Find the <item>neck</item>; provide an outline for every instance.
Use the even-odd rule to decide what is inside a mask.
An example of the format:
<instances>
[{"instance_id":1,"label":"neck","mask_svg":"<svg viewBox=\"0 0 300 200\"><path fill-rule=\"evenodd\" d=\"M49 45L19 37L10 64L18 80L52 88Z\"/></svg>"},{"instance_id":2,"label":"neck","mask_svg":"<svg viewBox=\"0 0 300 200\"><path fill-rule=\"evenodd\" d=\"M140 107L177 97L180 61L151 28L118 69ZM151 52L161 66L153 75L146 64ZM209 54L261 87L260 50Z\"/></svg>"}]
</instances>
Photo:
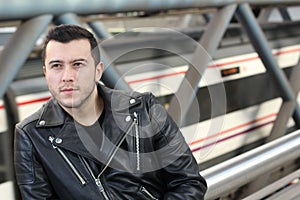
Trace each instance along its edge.
<instances>
[{"instance_id":1,"label":"neck","mask_svg":"<svg viewBox=\"0 0 300 200\"><path fill-rule=\"evenodd\" d=\"M89 101L85 102L83 105L78 108L73 108L65 110L74 118L74 120L83 125L88 126L89 126L95 123L99 118L102 113L104 108L104 104L103 99L99 96L98 95L96 91L92 93L91 98L89 98Z\"/></svg>"}]
</instances>

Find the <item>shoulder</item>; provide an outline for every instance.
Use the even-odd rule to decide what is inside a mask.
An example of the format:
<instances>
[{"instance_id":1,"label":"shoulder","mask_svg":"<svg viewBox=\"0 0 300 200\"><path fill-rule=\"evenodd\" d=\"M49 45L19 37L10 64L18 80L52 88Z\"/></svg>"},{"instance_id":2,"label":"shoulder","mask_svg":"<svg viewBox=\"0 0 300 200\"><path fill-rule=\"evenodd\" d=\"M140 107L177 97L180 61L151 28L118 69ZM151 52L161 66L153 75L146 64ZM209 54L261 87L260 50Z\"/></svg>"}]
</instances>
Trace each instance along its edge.
<instances>
[{"instance_id":1,"label":"shoulder","mask_svg":"<svg viewBox=\"0 0 300 200\"><path fill-rule=\"evenodd\" d=\"M43 105L43 106L33 113L25 118L23 120L16 124L16 128L20 129L24 129L26 126L31 125L29 124L35 125L39 119L42 113L42 112L49 102L49 100L47 103Z\"/></svg>"},{"instance_id":2,"label":"shoulder","mask_svg":"<svg viewBox=\"0 0 300 200\"><path fill-rule=\"evenodd\" d=\"M99 88L100 94L104 99L105 102L108 103L114 108L118 110L130 107L143 103L143 105L156 102L155 97L152 93L148 92L142 93L135 91L129 91L119 90L108 88L102 85L101 84Z\"/></svg>"}]
</instances>

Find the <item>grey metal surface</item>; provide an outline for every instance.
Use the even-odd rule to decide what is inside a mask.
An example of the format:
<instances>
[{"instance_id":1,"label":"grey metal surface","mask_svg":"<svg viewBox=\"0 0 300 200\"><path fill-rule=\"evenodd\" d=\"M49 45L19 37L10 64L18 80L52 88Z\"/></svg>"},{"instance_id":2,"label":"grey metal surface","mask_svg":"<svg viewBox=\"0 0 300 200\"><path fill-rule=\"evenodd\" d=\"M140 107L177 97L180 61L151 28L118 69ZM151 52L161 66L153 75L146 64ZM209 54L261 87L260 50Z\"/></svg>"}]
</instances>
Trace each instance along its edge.
<instances>
[{"instance_id":1,"label":"grey metal surface","mask_svg":"<svg viewBox=\"0 0 300 200\"><path fill-rule=\"evenodd\" d=\"M292 186L292 188L296 188L293 186L297 186L297 184L295 184L291 185L292 182L297 180L300 176L300 169L278 180L264 188L246 197L244 200L254 200L266 198L267 196L271 196L267 199L271 200L276 196L281 196L278 194L284 194L282 193L288 194L290 195L289 198L280 198L279 200L291 199L292 197L292 195L289 194L288 190L291 189L289 186ZM300 191L298 187L298 190L293 192L293 195L295 195L299 197L300 193L299 194ZM299 188L299 183L298 186Z\"/></svg>"},{"instance_id":2,"label":"grey metal surface","mask_svg":"<svg viewBox=\"0 0 300 200\"><path fill-rule=\"evenodd\" d=\"M216 198L252 181L261 175L268 172L273 169L275 169L280 166L286 162L290 161L299 157L300 153L300 130L299 130L292 133L245 153L219 164L205 170L200 173L205 177L208 184L208 190L205 199L207 200Z\"/></svg>"},{"instance_id":3,"label":"grey metal surface","mask_svg":"<svg viewBox=\"0 0 300 200\"><path fill-rule=\"evenodd\" d=\"M267 138L267 142L275 139L285 134L288 121L292 115L297 105L297 98L294 99L289 101L283 102L277 115L277 117L272 128L270 136ZM300 74L300 63L298 63L298 65L294 68L293 68L291 76L289 81L294 95L296 97L300 90L300 78L299 80Z\"/></svg>"},{"instance_id":4,"label":"grey metal surface","mask_svg":"<svg viewBox=\"0 0 300 200\"><path fill-rule=\"evenodd\" d=\"M113 64L112 61L112 59L106 54L105 50L100 47L102 46L99 46L101 54L101 60L104 64L105 68L103 74L101 78L101 81L107 86L114 89L119 89L127 91L132 91L132 89L125 81L123 76L120 76L120 74Z\"/></svg>"},{"instance_id":5,"label":"grey metal surface","mask_svg":"<svg viewBox=\"0 0 300 200\"><path fill-rule=\"evenodd\" d=\"M101 78L101 81L107 86L111 88L124 90L127 91L132 91L132 90L128 84L124 79L124 78L121 74L117 69L113 63L112 60L106 52L104 48L103 50L101 43L98 46L100 50L101 58L101 60L104 64L105 69ZM112 35L108 32L107 31L101 22L98 21L88 22L89 25L97 36L98 38L106 40L112 38Z\"/></svg>"},{"instance_id":6,"label":"grey metal surface","mask_svg":"<svg viewBox=\"0 0 300 200\"><path fill-rule=\"evenodd\" d=\"M286 7L282 8L279 8L279 11L283 19L283 20L288 21L292 21L292 19Z\"/></svg>"},{"instance_id":7,"label":"grey metal surface","mask_svg":"<svg viewBox=\"0 0 300 200\"><path fill-rule=\"evenodd\" d=\"M299 182L284 189L276 194L269 197L264 200L299 200L300 198L300 182Z\"/></svg>"},{"instance_id":8,"label":"grey metal surface","mask_svg":"<svg viewBox=\"0 0 300 200\"><path fill-rule=\"evenodd\" d=\"M189 68L182 82L171 101L168 111L171 116L178 126L182 126L185 124L184 120L190 107L192 106L198 89L199 89L198 85L204 72L207 67L208 63L212 60L212 56L215 52L221 40L224 33L227 28L234 13L237 5L233 4L225 7L221 9L216 13L210 21L206 29L197 46L189 66ZM212 101L219 101L220 108L225 112L226 108L226 103L225 94L220 93L217 98L211 98ZM212 113L216 108L217 107L212 107ZM217 104L211 103L215 106Z\"/></svg>"},{"instance_id":9,"label":"grey metal surface","mask_svg":"<svg viewBox=\"0 0 300 200\"><path fill-rule=\"evenodd\" d=\"M112 35L103 24L102 22L98 21L92 21L87 23L89 24L89 25L95 33L100 39L107 39L111 37L112 37Z\"/></svg>"},{"instance_id":10,"label":"grey metal surface","mask_svg":"<svg viewBox=\"0 0 300 200\"><path fill-rule=\"evenodd\" d=\"M3 50L0 55L0 61L1 65L0 72L0 98L2 98L6 90L13 79L16 75L23 64L31 52L34 46L36 41L41 34L46 28L52 19L52 15L44 15L39 17L34 18L27 21L21 25L10 39L10 40L5 46Z\"/></svg>"},{"instance_id":11,"label":"grey metal surface","mask_svg":"<svg viewBox=\"0 0 300 200\"><path fill-rule=\"evenodd\" d=\"M217 0L191 0L187 1L177 0L168 1L156 0L133 0L129 1L111 0L110 1L104 0L84 0L86 1L78 0L53 0L49 1L33 0L20 1L16 0L9 1L5 0L0 0L0 20L9 20L29 18L46 13L51 13L55 15L60 15L66 13L76 13L81 15L88 14L111 13L123 12L138 11L159 11L175 9L200 8L203 7L219 7L227 5L246 2L257 5L292 5L299 4L299 0L284 0L286 1L278 0L225 0L221 1Z\"/></svg>"},{"instance_id":12,"label":"grey metal surface","mask_svg":"<svg viewBox=\"0 0 300 200\"><path fill-rule=\"evenodd\" d=\"M82 24L79 20L78 16L76 14L72 13L65 13L61 15L56 17L55 19L54 17L54 22L56 25L63 24L72 24L80 26L82 26Z\"/></svg>"},{"instance_id":13,"label":"grey metal surface","mask_svg":"<svg viewBox=\"0 0 300 200\"><path fill-rule=\"evenodd\" d=\"M250 4L240 4L237 9L236 14L239 20L242 24L246 31L253 46L260 57L269 74L273 77L276 84L279 90L284 101L294 101L295 97L293 93L292 89L286 77L282 71L279 67L276 61L273 56L266 39L253 14L249 5ZM300 126L300 110L299 106L295 106L295 111L293 117L297 125Z\"/></svg>"}]
</instances>

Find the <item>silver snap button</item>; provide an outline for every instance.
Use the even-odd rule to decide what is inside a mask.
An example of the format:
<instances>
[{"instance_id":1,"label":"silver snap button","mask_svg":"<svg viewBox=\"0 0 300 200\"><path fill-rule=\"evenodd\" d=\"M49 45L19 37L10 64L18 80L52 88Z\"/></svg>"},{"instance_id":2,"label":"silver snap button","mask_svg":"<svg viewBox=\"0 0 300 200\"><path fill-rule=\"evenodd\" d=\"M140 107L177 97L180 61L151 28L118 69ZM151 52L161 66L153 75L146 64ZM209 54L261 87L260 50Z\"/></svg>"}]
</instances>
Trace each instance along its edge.
<instances>
[{"instance_id":1,"label":"silver snap button","mask_svg":"<svg viewBox=\"0 0 300 200\"><path fill-rule=\"evenodd\" d=\"M55 143L60 144L62 143L62 139L60 138L56 138L55 141Z\"/></svg>"},{"instance_id":2,"label":"silver snap button","mask_svg":"<svg viewBox=\"0 0 300 200\"><path fill-rule=\"evenodd\" d=\"M134 99L130 99L129 103L130 101L130 104L133 104L137 101Z\"/></svg>"},{"instance_id":3,"label":"silver snap button","mask_svg":"<svg viewBox=\"0 0 300 200\"><path fill-rule=\"evenodd\" d=\"M44 126L45 125L45 121L43 120L42 119L39 123L40 126Z\"/></svg>"},{"instance_id":4,"label":"silver snap button","mask_svg":"<svg viewBox=\"0 0 300 200\"><path fill-rule=\"evenodd\" d=\"M127 116L125 119L126 122L129 122L131 120L131 116Z\"/></svg>"}]
</instances>

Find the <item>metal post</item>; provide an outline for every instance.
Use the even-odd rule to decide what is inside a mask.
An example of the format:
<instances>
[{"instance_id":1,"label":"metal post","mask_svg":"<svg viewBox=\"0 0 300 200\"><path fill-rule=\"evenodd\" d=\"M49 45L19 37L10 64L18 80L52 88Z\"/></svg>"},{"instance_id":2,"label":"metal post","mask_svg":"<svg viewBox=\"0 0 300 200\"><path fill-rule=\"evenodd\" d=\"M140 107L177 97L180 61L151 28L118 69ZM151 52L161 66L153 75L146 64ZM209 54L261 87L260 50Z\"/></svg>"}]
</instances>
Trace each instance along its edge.
<instances>
[{"instance_id":1,"label":"metal post","mask_svg":"<svg viewBox=\"0 0 300 200\"><path fill-rule=\"evenodd\" d=\"M179 126L183 126L185 124L184 120L186 116L188 111L192 104L196 94L198 90L198 86L204 72L208 64L212 60L210 55L213 55L217 48L234 13L236 8L235 4L224 7L219 10L213 17L209 23L203 35L200 40L200 45L197 46L190 65L188 70L179 88L171 100L170 105L168 111L174 120ZM225 114L226 104L222 105L225 102L220 102L220 108ZM215 99L211 98L212 101L218 101L221 99Z\"/></svg>"},{"instance_id":2,"label":"metal post","mask_svg":"<svg viewBox=\"0 0 300 200\"><path fill-rule=\"evenodd\" d=\"M294 101L295 97L290 86L288 81L286 77L282 71L279 67L276 61L273 56L266 39L262 31L257 23L249 5L247 4L240 4L237 9L236 15L243 26L246 30L250 40L253 46L260 57L266 68L268 72L273 77L278 88L284 101ZM297 105L294 112L293 117L297 125L300 126L300 110L298 105Z\"/></svg>"},{"instance_id":3,"label":"metal post","mask_svg":"<svg viewBox=\"0 0 300 200\"><path fill-rule=\"evenodd\" d=\"M8 87L3 99L4 101L5 108L7 120L7 126L8 128L6 132L4 133L3 137L3 141L1 141L2 145L1 146L1 151L4 155L3 154L4 162L4 168L5 176L6 180L10 180L13 181L14 191L14 197L15 199L19 199L21 198L19 190L16 183L16 177L14 171L14 165L13 161L14 155L13 149L14 145L14 132L15 124L19 121L19 117L18 108L16 101L15 96L11 87Z\"/></svg>"},{"instance_id":4,"label":"metal post","mask_svg":"<svg viewBox=\"0 0 300 200\"><path fill-rule=\"evenodd\" d=\"M0 55L0 61L1 65L0 72L0 98L2 98L4 94L10 83L11 83L21 67L28 57L32 50L35 45L35 43L38 38L43 32L51 21L52 19L52 15L46 15L38 17L29 20L22 24L20 26L7 43L4 48Z\"/></svg>"}]
</instances>

